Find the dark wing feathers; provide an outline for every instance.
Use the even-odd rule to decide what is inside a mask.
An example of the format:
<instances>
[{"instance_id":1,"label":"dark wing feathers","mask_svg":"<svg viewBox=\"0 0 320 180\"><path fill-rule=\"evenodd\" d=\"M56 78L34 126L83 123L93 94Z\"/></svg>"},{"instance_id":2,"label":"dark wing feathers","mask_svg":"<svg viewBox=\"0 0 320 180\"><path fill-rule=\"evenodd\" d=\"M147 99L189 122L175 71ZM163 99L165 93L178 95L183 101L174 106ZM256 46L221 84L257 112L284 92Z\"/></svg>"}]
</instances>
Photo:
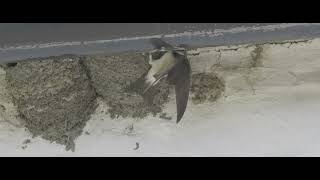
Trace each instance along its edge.
<instances>
[{"instance_id":1,"label":"dark wing feathers","mask_svg":"<svg viewBox=\"0 0 320 180\"><path fill-rule=\"evenodd\" d=\"M190 76L191 70L189 62L186 58L175 65L172 69L168 74L168 78L169 83L175 85L176 100L177 110L177 124L180 121L186 109L189 96L190 80Z\"/></svg>"},{"instance_id":2,"label":"dark wing feathers","mask_svg":"<svg viewBox=\"0 0 320 180\"><path fill-rule=\"evenodd\" d=\"M191 70L190 64L187 58L185 57L179 57L181 58L175 65L172 69L167 72L162 73L161 74L157 74L156 79L159 79L164 77L166 73L168 73L167 79L170 84L175 85L176 100L177 112L177 123L179 123L183 116L187 106L189 95L190 82ZM152 38L151 40L150 38L150 43L157 49L161 49L163 46L165 49L169 49L173 50L174 48L173 46L163 41L162 39L158 38Z\"/></svg>"}]
</instances>

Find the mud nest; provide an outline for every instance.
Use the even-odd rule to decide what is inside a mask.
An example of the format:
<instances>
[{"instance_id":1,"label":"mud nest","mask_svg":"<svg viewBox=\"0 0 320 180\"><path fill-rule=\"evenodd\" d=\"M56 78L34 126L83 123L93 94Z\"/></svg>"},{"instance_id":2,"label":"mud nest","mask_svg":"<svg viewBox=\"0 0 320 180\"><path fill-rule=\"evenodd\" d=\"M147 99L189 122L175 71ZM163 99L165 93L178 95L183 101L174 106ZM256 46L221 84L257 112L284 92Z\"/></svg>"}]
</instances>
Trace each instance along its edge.
<instances>
[{"instance_id":1,"label":"mud nest","mask_svg":"<svg viewBox=\"0 0 320 180\"><path fill-rule=\"evenodd\" d=\"M208 73L210 74L204 73L200 73L192 76L191 93L191 98L194 104L198 104L203 103L207 101L212 102L216 101L222 94L225 90L225 85L223 80L218 77L215 73Z\"/></svg>"},{"instance_id":2,"label":"mud nest","mask_svg":"<svg viewBox=\"0 0 320 180\"><path fill-rule=\"evenodd\" d=\"M83 63L87 68L94 87L99 95L103 97L104 101L108 104L109 108L108 110L111 118L122 117L126 117L141 118L146 117L149 113L155 115L161 112L164 104L168 102L169 86L165 81L161 81L156 87L147 92L147 95L152 95L153 99L147 99L142 94L143 89L142 88L143 78L150 68L146 58L141 53L125 53L125 54L110 56L89 56L84 58Z\"/></svg>"},{"instance_id":3,"label":"mud nest","mask_svg":"<svg viewBox=\"0 0 320 180\"><path fill-rule=\"evenodd\" d=\"M66 145L66 150L74 150L74 140L81 134L84 127L91 114L94 110L96 106L96 95L94 90L91 86L84 67L79 62L79 58L75 56L62 56L58 57L52 57L45 59L32 59L28 61L24 61L6 68L6 77L8 84L8 89L11 94L21 116L25 121L27 129L35 136L41 135L44 139L61 144Z\"/></svg>"}]
</instances>

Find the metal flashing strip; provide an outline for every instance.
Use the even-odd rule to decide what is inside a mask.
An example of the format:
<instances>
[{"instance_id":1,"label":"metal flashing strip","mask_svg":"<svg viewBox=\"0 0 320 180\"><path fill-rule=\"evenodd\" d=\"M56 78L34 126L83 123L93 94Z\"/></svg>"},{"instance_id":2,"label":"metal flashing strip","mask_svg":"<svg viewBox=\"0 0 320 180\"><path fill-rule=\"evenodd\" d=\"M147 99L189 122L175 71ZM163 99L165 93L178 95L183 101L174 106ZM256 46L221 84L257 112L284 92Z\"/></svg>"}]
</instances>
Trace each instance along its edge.
<instances>
[{"instance_id":1,"label":"metal flashing strip","mask_svg":"<svg viewBox=\"0 0 320 180\"><path fill-rule=\"evenodd\" d=\"M212 46L235 45L253 43L257 43L276 42L288 40L305 39L310 39L320 37L320 23L288 23L286 24L277 24L254 26L240 26L227 29L199 29L195 31L188 31L177 33L172 33L141 36L129 37L123 37L110 39L92 40L68 41L41 43L29 43L21 45L8 45L4 44L0 45L0 63L14 62L31 58L36 58L62 55L67 54L85 55L96 54L100 54L119 53L129 51L144 51L149 50L152 48L147 39L158 37L162 37L171 44L187 44L196 47Z\"/></svg>"}]
</instances>

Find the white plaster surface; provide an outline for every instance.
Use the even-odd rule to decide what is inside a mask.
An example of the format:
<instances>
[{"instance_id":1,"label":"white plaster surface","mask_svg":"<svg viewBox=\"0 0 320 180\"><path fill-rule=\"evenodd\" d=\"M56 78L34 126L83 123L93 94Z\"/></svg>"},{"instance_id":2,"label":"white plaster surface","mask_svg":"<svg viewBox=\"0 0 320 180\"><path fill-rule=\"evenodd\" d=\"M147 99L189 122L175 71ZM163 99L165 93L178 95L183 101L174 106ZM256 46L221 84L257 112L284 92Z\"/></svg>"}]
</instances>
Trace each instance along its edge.
<instances>
[{"instance_id":1,"label":"white plaster surface","mask_svg":"<svg viewBox=\"0 0 320 180\"><path fill-rule=\"evenodd\" d=\"M232 47L219 47L203 48L192 51L190 57L193 73L204 72L216 72L226 82L226 90L224 94L217 102L195 105L190 101L181 123L176 124L174 120L170 121L150 116L143 120L131 119L110 119L107 110L107 106L99 99L99 106L88 122L86 126L82 135L76 139L76 147L75 152L66 152L63 146L48 142L39 137L32 138L30 133L24 129L17 119L17 113L5 88L5 72L0 69L0 117L0 156L320 156L320 38L296 43L262 44L261 64L256 67L251 67L254 45L244 45ZM165 111L175 119L175 102L173 96ZM30 144L22 144L27 139L31 139ZM139 148L135 151L136 143L139 143ZM133 126L133 131L128 127Z\"/></svg>"}]
</instances>

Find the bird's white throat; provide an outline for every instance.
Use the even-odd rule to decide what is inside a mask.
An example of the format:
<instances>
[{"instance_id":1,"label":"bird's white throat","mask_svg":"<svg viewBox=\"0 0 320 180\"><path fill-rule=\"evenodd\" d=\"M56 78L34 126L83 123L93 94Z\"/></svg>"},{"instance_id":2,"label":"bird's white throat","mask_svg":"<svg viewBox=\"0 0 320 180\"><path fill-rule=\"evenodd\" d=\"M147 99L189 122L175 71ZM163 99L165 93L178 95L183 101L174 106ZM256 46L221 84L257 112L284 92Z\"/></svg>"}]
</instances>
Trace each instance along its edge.
<instances>
[{"instance_id":1,"label":"bird's white throat","mask_svg":"<svg viewBox=\"0 0 320 180\"><path fill-rule=\"evenodd\" d=\"M155 82L157 80L154 76L154 75L159 74L161 74L165 72L173 67L176 61L172 51L168 51L168 52L164 54L161 58L157 60L153 60L151 54L149 57L149 63L151 66L151 68L146 76L146 82L151 84Z\"/></svg>"}]
</instances>

